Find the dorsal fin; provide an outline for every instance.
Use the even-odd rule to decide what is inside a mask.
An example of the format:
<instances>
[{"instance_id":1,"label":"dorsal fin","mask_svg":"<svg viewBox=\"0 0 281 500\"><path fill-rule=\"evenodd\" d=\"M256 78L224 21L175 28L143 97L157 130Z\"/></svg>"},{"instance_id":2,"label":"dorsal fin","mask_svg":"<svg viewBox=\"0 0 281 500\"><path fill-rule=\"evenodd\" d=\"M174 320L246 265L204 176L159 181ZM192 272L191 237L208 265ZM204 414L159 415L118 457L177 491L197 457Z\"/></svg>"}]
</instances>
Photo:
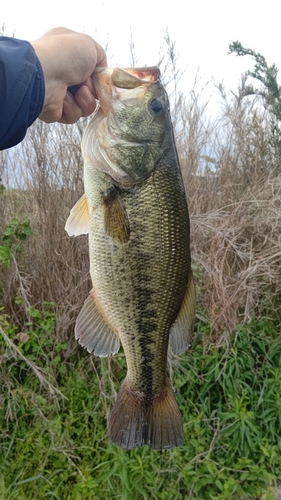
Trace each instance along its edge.
<instances>
[{"instance_id":1,"label":"dorsal fin","mask_svg":"<svg viewBox=\"0 0 281 500\"><path fill-rule=\"evenodd\" d=\"M170 330L170 342L173 352L177 354L180 354L187 350L191 343L194 325L195 316L196 308L196 297L194 281L192 272L190 269L190 274L186 291L179 313L175 322L172 326Z\"/></svg>"},{"instance_id":2,"label":"dorsal fin","mask_svg":"<svg viewBox=\"0 0 281 500\"><path fill-rule=\"evenodd\" d=\"M87 348L88 352L94 352L95 356L104 357L116 354L118 351L120 346L120 342L117 334L104 318L96 303L93 291L92 291L86 300L81 311L78 316L75 327L75 337L83 347Z\"/></svg>"}]
</instances>

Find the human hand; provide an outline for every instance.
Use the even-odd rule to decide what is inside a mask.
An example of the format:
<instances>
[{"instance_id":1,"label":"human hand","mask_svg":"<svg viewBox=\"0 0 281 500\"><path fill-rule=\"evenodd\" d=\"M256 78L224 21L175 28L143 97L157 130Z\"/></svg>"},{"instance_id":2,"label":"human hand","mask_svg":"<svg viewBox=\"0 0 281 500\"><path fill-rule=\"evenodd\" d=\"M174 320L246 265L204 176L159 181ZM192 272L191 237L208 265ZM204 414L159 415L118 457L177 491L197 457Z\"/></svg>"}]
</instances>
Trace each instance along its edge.
<instances>
[{"instance_id":1,"label":"human hand","mask_svg":"<svg viewBox=\"0 0 281 500\"><path fill-rule=\"evenodd\" d=\"M102 47L89 36L85 34L75 32L65 28L56 28L49 31L37 40L30 42L33 47L40 62L43 70L45 81L45 97L42 111L39 118L48 123L57 122L68 124L73 123L83 116L88 116L95 110L96 104L95 98L96 96L91 76L96 66L107 66L106 55ZM73 85L78 85L79 87L74 96L66 89Z\"/></svg>"}]
</instances>

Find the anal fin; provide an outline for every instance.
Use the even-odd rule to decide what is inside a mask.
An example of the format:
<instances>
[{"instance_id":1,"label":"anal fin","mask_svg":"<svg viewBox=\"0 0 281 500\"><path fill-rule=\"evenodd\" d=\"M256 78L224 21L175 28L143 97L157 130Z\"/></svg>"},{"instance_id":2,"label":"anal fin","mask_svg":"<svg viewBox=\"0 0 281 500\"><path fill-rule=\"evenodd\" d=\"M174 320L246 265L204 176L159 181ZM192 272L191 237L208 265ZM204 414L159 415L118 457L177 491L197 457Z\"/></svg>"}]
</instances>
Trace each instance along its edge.
<instances>
[{"instance_id":1,"label":"anal fin","mask_svg":"<svg viewBox=\"0 0 281 500\"><path fill-rule=\"evenodd\" d=\"M105 320L96 303L93 292L91 292L77 318L75 328L75 337L83 347L87 348L88 352L93 352L96 356L103 357L116 354L118 352L120 345L120 341L117 334L109 324Z\"/></svg>"},{"instance_id":2,"label":"anal fin","mask_svg":"<svg viewBox=\"0 0 281 500\"><path fill-rule=\"evenodd\" d=\"M174 353L178 354L182 353L190 347L193 333L195 316L196 308L196 297L195 286L192 272L190 269L190 273L186 292L180 310L175 322L172 326L170 330L170 341L171 347Z\"/></svg>"}]
</instances>

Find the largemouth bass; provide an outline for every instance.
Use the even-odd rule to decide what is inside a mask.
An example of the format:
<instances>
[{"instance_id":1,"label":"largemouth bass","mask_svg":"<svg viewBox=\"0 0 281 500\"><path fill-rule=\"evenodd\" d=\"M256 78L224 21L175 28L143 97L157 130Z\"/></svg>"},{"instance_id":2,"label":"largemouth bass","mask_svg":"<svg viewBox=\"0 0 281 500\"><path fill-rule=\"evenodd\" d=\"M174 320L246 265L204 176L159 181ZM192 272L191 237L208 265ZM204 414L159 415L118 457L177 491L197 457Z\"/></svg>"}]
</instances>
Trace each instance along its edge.
<instances>
[{"instance_id":1,"label":"largemouth bass","mask_svg":"<svg viewBox=\"0 0 281 500\"><path fill-rule=\"evenodd\" d=\"M192 275L189 245L189 215L170 117L168 97L160 81L159 68L122 69L97 68L93 77L95 87L101 106L87 126L82 141L85 193L72 210L65 226L70 236L89 233L90 271L93 287L77 319L74 333L81 345L99 357L117 354L121 342L126 356L127 374L118 394L109 422L109 438L123 449L130 449L146 444L155 449L167 449L181 445L184 441L182 418L167 373L167 355L169 340L174 353L182 353L190 346L195 314L195 289Z\"/></svg>"}]
</instances>

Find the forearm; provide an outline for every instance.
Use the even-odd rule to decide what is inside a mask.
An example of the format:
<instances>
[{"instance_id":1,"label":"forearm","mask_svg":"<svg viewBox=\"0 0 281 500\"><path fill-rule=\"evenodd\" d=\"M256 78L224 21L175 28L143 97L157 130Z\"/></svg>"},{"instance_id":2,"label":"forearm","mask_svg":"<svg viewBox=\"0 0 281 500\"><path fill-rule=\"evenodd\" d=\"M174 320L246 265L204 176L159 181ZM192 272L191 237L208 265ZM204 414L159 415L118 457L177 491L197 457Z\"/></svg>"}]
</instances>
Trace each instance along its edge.
<instances>
[{"instance_id":1,"label":"forearm","mask_svg":"<svg viewBox=\"0 0 281 500\"><path fill-rule=\"evenodd\" d=\"M5 149L13 146L20 142L24 137L28 128L40 114L43 107L45 92L45 83L42 68L33 48L29 42L12 38L4 37L0 37L0 145L0 149Z\"/></svg>"}]
</instances>

